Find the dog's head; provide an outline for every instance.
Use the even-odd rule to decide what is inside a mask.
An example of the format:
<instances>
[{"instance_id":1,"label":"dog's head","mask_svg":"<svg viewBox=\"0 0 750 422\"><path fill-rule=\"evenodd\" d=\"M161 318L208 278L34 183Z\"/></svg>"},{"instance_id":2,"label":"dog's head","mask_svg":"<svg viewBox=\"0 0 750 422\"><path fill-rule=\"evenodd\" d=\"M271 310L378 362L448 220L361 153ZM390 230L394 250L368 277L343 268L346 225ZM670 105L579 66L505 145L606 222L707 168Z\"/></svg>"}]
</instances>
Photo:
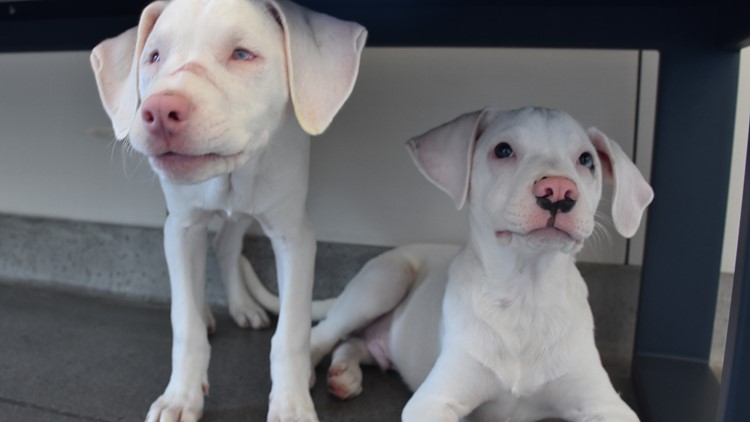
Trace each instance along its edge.
<instances>
[{"instance_id":1,"label":"dog's head","mask_svg":"<svg viewBox=\"0 0 750 422\"><path fill-rule=\"evenodd\" d=\"M309 134L319 134L326 128L350 94L358 72L360 55L366 38L364 27L307 10L284 0L175 0L171 2L158 1L149 5L143 12L138 26L98 45L92 52L91 59L103 105L111 120L118 140L128 138L135 150L149 157L151 165L160 176L181 183L194 183L231 171L245 162L252 153L267 144L275 129L286 122L293 108L300 126Z\"/></svg>"},{"instance_id":2,"label":"dog's head","mask_svg":"<svg viewBox=\"0 0 750 422\"><path fill-rule=\"evenodd\" d=\"M418 167L427 178L451 196L458 209L469 201L473 229L480 236L493 238L500 243L512 242L534 250L553 249L576 253L594 230L596 210L601 197L603 179L614 184L612 215L617 232L626 237L631 237L639 225L643 212L653 197L653 191L633 163L617 144L595 128L585 130L569 114L548 109L528 108L504 112L490 108L463 115L406 143Z\"/></svg>"}]
</instances>

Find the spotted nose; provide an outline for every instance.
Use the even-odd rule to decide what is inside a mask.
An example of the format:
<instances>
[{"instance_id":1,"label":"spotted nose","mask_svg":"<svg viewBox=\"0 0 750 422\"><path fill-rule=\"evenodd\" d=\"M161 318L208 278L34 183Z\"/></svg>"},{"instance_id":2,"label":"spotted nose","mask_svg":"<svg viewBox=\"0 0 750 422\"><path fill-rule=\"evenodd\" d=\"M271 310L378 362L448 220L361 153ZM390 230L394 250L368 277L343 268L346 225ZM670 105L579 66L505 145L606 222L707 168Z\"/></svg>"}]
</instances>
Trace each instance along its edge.
<instances>
[{"instance_id":1,"label":"spotted nose","mask_svg":"<svg viewBox=\"0 0 750 422\"><path fill-rule=\"evenodd\" d=\"M554 216L557 212L568 213L573 209L579 196L576 184L568 178L555 176L544 177L534 183L533 189L533 193L536 198L537 205Z\"/></svg>"}]
</instances>

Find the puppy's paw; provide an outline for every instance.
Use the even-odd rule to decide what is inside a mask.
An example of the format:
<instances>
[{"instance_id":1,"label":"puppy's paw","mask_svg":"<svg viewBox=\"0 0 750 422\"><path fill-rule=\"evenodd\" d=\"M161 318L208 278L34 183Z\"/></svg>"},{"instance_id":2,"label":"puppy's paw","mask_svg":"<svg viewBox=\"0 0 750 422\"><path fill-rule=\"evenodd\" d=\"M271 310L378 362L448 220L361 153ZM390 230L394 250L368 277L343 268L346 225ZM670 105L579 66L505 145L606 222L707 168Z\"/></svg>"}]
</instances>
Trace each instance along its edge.
<instances>
[{"instance_id":1,"label":"puppy's paw","mask_svg":"<svg viewBox=\"0 0 750 422\"><path fill-rule=\"evenodd\" d=\"M357 363L341 361L343 362L334 362L328 371L328 386L329 392L338 398L344 400L353 398L362 393L362 372L360 367Z\"/></svg>"},{"instance_id":2,"label":"puppy's paw","mask_svg":"<svg viewBox=\"0 0 750 422\"><path fill-rule=\"evenodd\" d=\"M167 391L152 404L146 417L146 422L198 422L202 416L204 401L204 394L208 394L208 385L204 384L198 391L184 392L173 392Z\"/></svg>"},{"instance_id":3,"label":"puppy's paw","mask_svg":"<svg viewBox=\"0 0 750 422\"><path fill-rule=\"evenodd\" d=\"M268 328L270 325L270 319L267 312L258 304L248 297L247 298L241 299L230 300L229 307L230 314L235 321L241 328L264 329Z\"/></svg>"},{"instance_id":4,"label":"puppy's paw","mask_svg":"<svg viewBox=\"0 0 750 422\"><path fill-rule=\"evenodd\" d=\"M280 391L285 389L273 387L269 400L270 400L269 410L267 422L318 422L318 420L309 391L305 390L295 392L287 391Z\"/></svg>"}]
</instances>

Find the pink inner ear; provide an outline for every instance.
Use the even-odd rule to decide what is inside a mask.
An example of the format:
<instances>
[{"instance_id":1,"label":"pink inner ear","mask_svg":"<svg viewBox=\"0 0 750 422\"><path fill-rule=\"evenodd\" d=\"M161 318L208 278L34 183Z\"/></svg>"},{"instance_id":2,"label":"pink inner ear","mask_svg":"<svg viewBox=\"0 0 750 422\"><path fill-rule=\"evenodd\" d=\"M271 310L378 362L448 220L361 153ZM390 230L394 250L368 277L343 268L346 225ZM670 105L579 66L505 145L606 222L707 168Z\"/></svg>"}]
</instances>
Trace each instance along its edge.
<instances>
[{"instance_id":1,"label":"pink inner ear","mask_svg":"<svg viewBox=\"0 0 750 422\"><path fill-rule=\"evenodd\" d=\"M603 173L606 178L614 183L612 209L613 221L618 232L627 238L634 235L639 225L644 211L653 198L653 192L635 165L616 143L612 142L602 133L594 128L589 128L588 133L590 138L597 149L597 153L601 160Z\"/></svg>"},{"instance_id":2,"label":"pink inner ear","mask_svg":"<svg viewBox=\"0 0 750 422\"><path fill-rule=\"evenodd\" d=\"M318 135L326 129L351 93L359 71L360 58L367 35L366 29L357 23L345 21L320 13L309 10L304 7L292 2L277 0L269 1L281 21L285 36L288 78L294 111L303 130L311 135Z\"/></svg>"},{"instance_id":3,"label":"pink inner ear","mask_svg":"<svg viewBox=\"0 0 750 422\"><path fill-rule=\"evenodd\" d=\"M611 181L614 177L612 163L609 156L601 151L597 151L597 155L599 156L602 168L603 175L606 179Z\"/></svg>"},{"instance_id":4,"label":"pink inner ear","mask_svg":"<svg viewBox=\"0 0 750 422\"><path fill-rule=\"evenodd\" d=\"M452 198L457 209L461 209L466 202L469 189L470 173L475 141L480 135L478 128L483 117L487 112L487 108L479 111L464 114L427 132L408 141L406 145L409 149L415 163L424 176Z\"/></svg>"}]
</instances>

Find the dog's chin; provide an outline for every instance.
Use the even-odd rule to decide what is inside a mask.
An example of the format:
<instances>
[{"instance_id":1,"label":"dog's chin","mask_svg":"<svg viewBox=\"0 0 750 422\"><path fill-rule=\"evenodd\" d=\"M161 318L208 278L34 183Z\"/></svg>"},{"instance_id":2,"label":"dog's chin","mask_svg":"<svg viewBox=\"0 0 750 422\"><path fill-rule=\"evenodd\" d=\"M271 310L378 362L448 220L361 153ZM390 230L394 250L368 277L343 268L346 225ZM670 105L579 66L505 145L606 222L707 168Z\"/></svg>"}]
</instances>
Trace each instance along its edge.
<instances>
[{"instance_id":1,"label":"dog's chin","mask_svg":"<svg viewBox=\"0 0 750 422\"><path fill-rule=\"evenodd\" d=\"M512 244L525 249L535 252L559 251L565 253L577 253L583 247L584 239L576 237L564 231L552 227L538 229L525 233L517 233L506 231L497 231L495 234L499 242L506 244Z\"/></svg>"},{"instance_id":2,"label":"dog's chin","mask_svg":"<svg viewBox=\"0 0 750 422\"><path fill-rule=\"evenodd\" d=\"M149 157L149 163L154 170L161 178L177 184L195 184L203 182L217 176L229 173L242 164L244 154L240 153L231 155L221 155L213 153L200 155L189 155L174 153L167 153Z\"/></svg>"}]
</instances>

